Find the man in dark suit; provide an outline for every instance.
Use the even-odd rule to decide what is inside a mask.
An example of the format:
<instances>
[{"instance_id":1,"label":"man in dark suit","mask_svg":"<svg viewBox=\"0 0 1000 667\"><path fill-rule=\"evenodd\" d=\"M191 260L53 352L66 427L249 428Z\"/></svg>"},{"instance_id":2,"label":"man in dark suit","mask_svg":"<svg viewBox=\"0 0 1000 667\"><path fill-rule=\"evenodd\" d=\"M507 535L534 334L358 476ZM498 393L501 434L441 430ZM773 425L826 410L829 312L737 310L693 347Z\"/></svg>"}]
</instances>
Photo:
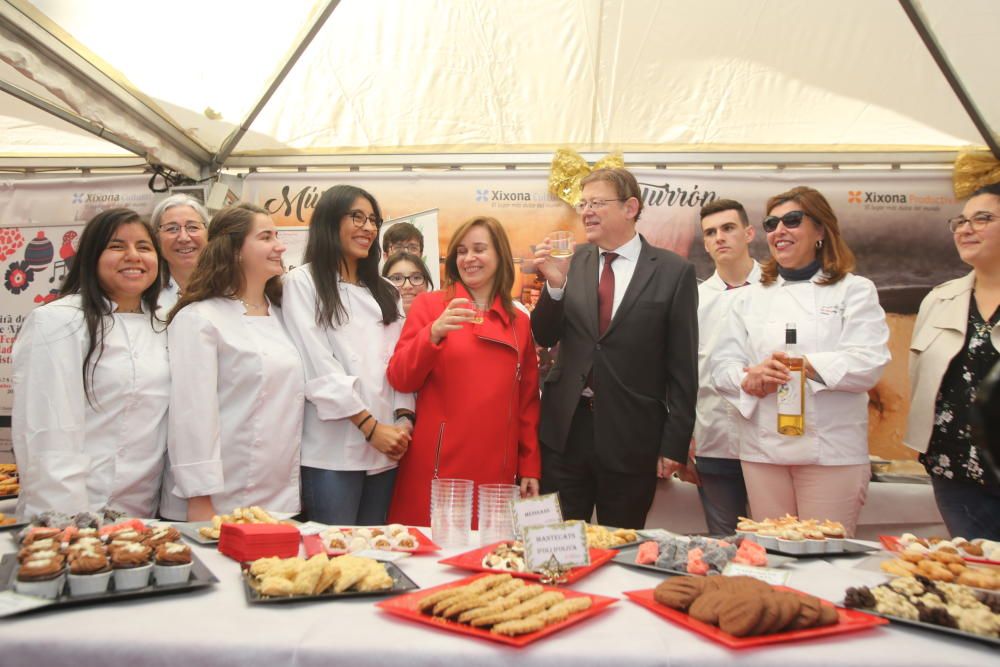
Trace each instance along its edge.
<instances>
[{"instance_id":1,"label":"man in dark suit","mask_svg":"<svg viewBox=\"0 0 1000 667\"><path fill-rule=\"evenodd\" d=\"M538 344L547 347L560 343L557 362L544 381L539 435L542 446L542 493L559 492L565 518L589 520L596 506L598 522L619 527L642 528L655 494L657 474L685 469L694 422L697 387L697 285L693 266L674 253L651 246L634 229L642 209L641 192L634 176L625 169L598 169L583 180L580 210L588 243L577 247L571 259L554 257L547 239L536 248L536 265L547 283L532 315L532 330Z\"/></svg>"}]
</instances>

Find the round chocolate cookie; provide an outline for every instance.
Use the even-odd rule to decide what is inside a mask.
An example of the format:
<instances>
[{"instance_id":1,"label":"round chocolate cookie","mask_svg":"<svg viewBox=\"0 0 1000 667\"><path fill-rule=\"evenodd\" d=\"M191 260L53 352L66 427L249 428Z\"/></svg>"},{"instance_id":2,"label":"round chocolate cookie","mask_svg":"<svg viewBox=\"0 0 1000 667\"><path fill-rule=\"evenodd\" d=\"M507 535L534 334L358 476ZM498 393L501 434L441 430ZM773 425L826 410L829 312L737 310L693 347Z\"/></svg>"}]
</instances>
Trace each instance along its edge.
<instances>
[{"instance_id":1,"label":"round chocolate cookie","mask_svg":"<svg viewBox=\"0 0 1000 667\"><path fill-rule=\"evenodd\" d=\"M820 616L822 606L818 598L810 595L800 594L800 609L798 614L787 629L790 630L796 630L803 629L815 626Z\"/></svg>"},{"instance_id":2,"label":"round chocolate cookie","mask_svg":"<svg viewBox=\"0 0 1000 667\"><path fill-rule=\"evenodd\" d=\"M821 609L819 618L816 625L819 626L824 626L836 624L839 620L839 615L836 608L834 606L826 604L821 604Z\"/></svg>"},{"instance_id":3,"label":"round chocolate cookie","mask_svg":"<svg viewBox=\"0 0 1000 667\"><path fill-rule=\"evenodd\" d=\"M743 637L752 632L760 621L764 611L764 604L761 596L750 593L737 593L729 596L719 610L719 626L721 630L737 637Z\"/></svg>"},{"instance_id":4,"label":"round chocolate cookie","mask_svg":"<svg viewBox=\"0 0 1000 667\"><path fill-rule=\"evenodd\" d=\"M704 593L694 600L688 611L689 615L699 621L713 625L718 625L719 621L719 614L720 606L730 598L729 594L720 590Z\"/></svg>"},{"instance_id":5,"label":"round chocolate cookie","mask_svg":"<svg viewBox=\"0 0 1000 667\"><path fill-rule=\"evenodd\" d=\"M743 575L737 576L724 576L719 578L723 580L723 584L727 590L734 592L749 592L759 594L765 594L772 591L771 586L763 581Z\"/></svg>"},{"instance_id":6,"label":"round chocolate cookie","mask_svg":"<svg viewBox=\"0 0 1000 667\"><path fill-rule=\"evenodd\" d=\"M801 606L800 597L798 594L787 591L777 591L773 594L779 606L779 620L773 632L779 632L785 630L789 625L798 615Z\"/></svg>"},{"instance_id":7,"label":"round chocolate cookie","mask_svg":"<svg viewBox=\"0 0 1000 667\"><path fill-rule=\"evenodd\" d=\"M659 603L677 610L686 611L693 601L702 594L704 587L704 578L688 577L673 577L662 582L654 589L653 598Z\"/></svg>"},{"instance_id":8,"label":"round chocolate cookie","mask_svg":"<svg viewBox=\"0 0 1000 667\"><path fill-rule=\"evenodd\" d=\"M773 593L768 592L760 596L763 608L759 621L748 634L751 636L767 634L777 629L781 618L779 611L779 603L775 598Z\"/></svg>"}]
</instances>

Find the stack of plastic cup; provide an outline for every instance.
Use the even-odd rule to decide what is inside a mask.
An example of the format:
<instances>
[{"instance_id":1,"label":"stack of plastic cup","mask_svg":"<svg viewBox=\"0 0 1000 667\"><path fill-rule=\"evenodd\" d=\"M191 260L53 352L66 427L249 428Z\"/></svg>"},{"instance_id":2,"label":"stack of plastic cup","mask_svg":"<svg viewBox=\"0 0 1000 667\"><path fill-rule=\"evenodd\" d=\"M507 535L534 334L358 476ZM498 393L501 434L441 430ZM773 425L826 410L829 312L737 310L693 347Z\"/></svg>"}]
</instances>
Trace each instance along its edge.
<instances>
[{"instance_id":1,"label":"stack of plastic cup","mask_svg":"<svg viewBox=\"0 0 1000 667\"><path fill-rule=\"evenodd\" d=\"M521 498L518 485L502 484L485 484L478 487L478 526L480 538L480 544L484 546L501 541L510 540L515 538L511 507L511 501Z\"/></svg>"},{"instance_id":2,"label":"stack of plastic cup","mask_svg":"<svg viewBox=\"0 0 1000 667\"><path fill-rule=\"evenodd\" d=\"M432 539L440 546L444 548L463 546L469 543L471 535L473 504L473 481L458 479L432 479L430 508Z\"/></svg>"}]
</instances>

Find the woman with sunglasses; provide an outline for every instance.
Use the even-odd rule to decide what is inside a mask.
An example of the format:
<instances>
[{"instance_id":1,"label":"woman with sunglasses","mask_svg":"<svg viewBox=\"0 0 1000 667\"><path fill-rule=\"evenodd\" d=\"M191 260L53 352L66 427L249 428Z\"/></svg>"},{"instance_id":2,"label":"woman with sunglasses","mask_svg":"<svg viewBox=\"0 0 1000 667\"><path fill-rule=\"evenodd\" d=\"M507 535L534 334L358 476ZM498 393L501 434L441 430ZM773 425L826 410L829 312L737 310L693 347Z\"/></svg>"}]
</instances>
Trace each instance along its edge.
<instances>
[{"instance_id":1,"label":"woman with sunglasses","mask_svg":"<svg viewBox=\"0 0 1000 667\"><path fill-rule=\"evenodd\" d=\"M972 407L981 383L1000 358L1000 182L977 190L964 206L962 214L948 221L959 257L973 269L967 275L935 287L923 300L916 320L910 347L911 403L905 444L920 452L920 459L930 475L938 508L952 537L1000 539L1000 484L983 463L980 450L973 444L971 430Z\"/></svg>"},{"instance_id":2,"label":"woman with sunglasses","mask_svg":"<svg viewBox=\"0 0 1000 667\"><path fill-rule=\"evenodd\" d=\"M303 360L306 373L306 403L302 445L302 481L304 510L310 520L337 525L376 525L385 523L399 459L407 452L413 421L413 395L395 391L386 379L386 368L402 329L403 315L397 290L379 275L379 230L382 220L378 203L371 194L354 186L340 185L326 190L314 209L303 264L287 274L284 285L284 311L286 324Z\"/></svg>"},{"instance_id":3,"label":"woman with sunglasses","mask_svg":"<svg viewBox=\"0 0 1000 667\"><path fill-rule=\"evenodd\" d=\"M117 207L98 214L83 227L77 253L56 300L32 311L25 319L13 347L13 395L12 428L14 452L22 480L16 515L23 520L48 509L69 514L110 508L138 517L156 516L167 437L167 411L170 386L166 327L157 317L159 257L154 230L132 210Z\"/></svg>"},{"instance_id":4,"label":"woman with sunglasses","mask_svg":"<svg viewBox=\"0 0 1000 667\"><path fill-rule=\"evenodd\" d=\"M408 252L398 252L391 255L383 267L382 276L395 286L400 293L404 314L408 314L415 297L434 288L429 270L419 256Z\"/></svg>"},{"instance_id":5,"label":"woman with sunglasses","mask_svg":"<svg viewBox=\"0 0 1000 667\"><path fill-rule=\"evenodd\" d=\"M168 451L170 467L164 482L162 515L169 520L205 521L238 507L261 506L273 511L297 513L300 508L299 477L299 450L302 427L304 378L301 360L281 321L281 279L285 247L267 210L250 204L240 204L220 210L213 218L207 242L182 296L171 312L168 330L172 383L170 402Z\"/></svg>"},{"instance_id":6,"label":"woman with sunglasses","mask_svg":"<svg viewBox=\"0 0 1000 667\"><path fill-rule=\"evenodd\" d=\"M840 522L852 536L866 496L870 471L867 431L868 391L877 383L889 361L887 322L873 282L851 273L855 257L842 238L836 216L822 194L812 188L798 187L768 199L763 225L772 258L762 265L761 282L739 291L724 325L712 365L713 384L753 425L741 444L741 459L752 515L758 520L791 514L806 518ZM788 436L779 432L777 391L792 379L784 346L787 326L795 326L797 354L804 358L804 434Z\"/></svg>"}]
</instances>

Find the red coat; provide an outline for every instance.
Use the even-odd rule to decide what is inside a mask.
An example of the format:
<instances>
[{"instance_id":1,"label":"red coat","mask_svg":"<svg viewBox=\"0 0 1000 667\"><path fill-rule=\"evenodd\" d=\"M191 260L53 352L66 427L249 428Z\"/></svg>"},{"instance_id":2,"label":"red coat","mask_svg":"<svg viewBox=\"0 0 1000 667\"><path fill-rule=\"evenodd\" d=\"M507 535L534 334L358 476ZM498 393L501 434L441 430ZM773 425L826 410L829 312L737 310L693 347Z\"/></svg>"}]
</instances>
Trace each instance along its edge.
<instances>
[{"instance_id":1,"label":"red coat","mask_svg":"<svg viewBox=\"0 0 1000 667\"><path fill-rule=\"evenodd\" d=\"M528 316L517 310L513 325L497 297L482 324L468 324L446 336L438 346L430 342L430 327L453 297L471 298L460 284L452 297L446 290L422 294L413 302L388 368L388 380L398 391L417 392L416 408L417 422L409 449L400 463L388 521L419 526L430 525L430 488L437 464L437 477L471 479L477 484L513 483L522 478L540 478L541 467L537 436L539 412L539 392L537 359ZM438 452L439 433L443 434Z\"/></svg>"}]
</instances>

